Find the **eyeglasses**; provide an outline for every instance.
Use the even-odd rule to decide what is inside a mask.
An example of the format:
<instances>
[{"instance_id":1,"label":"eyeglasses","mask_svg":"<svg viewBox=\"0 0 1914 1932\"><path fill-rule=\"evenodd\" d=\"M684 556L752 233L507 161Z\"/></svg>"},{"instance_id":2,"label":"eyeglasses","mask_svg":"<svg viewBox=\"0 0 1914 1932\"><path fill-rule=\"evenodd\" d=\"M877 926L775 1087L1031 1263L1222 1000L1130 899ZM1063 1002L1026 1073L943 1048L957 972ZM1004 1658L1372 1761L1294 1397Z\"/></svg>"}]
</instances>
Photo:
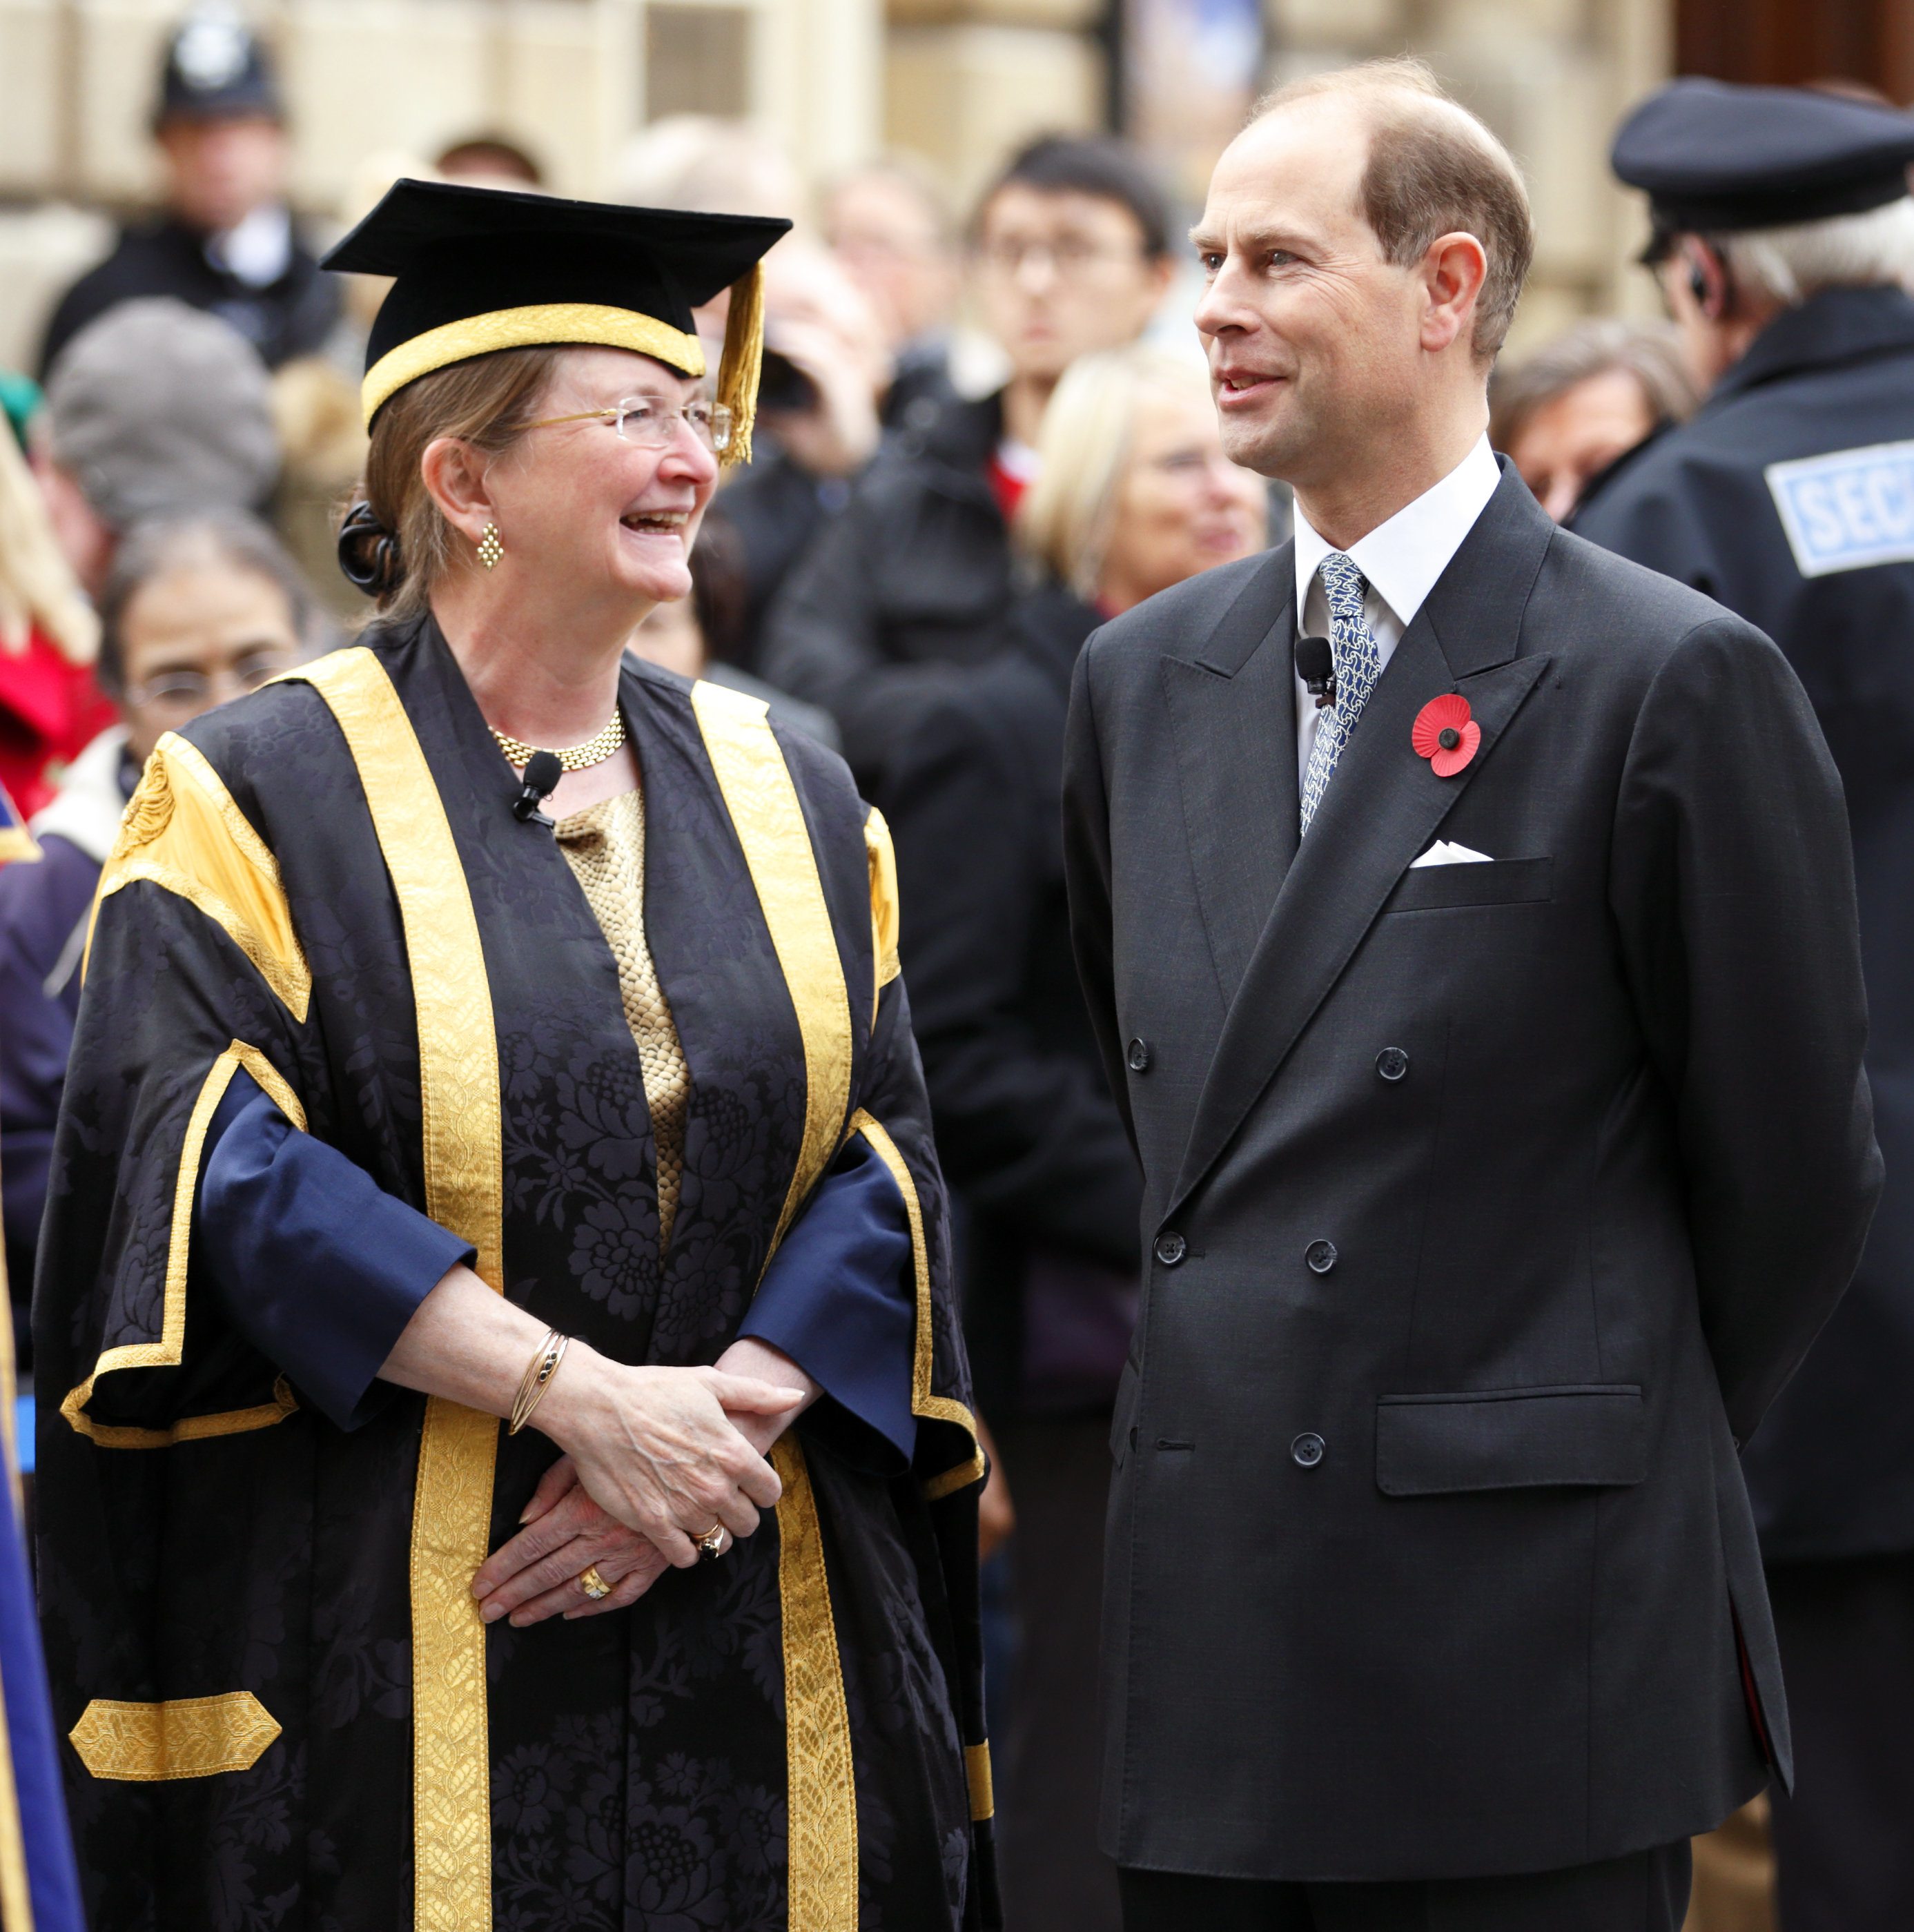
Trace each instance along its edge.
<instances>
[{"instance_id":1,"label":"eyeglasses","mask_svg":"<svg viewBox=\"0 0 1914 1932\"><path fill-rule=\"evenodd\" d=\"M124 695L130 705L176 712L196 713L215 704L256 691L291 664L290 652L272 650L244 659L237 664L213 674L186 669L160 674L142 685L128 688Z\"/></svg>"},{"instance_id":2,"label":"eyeglasses","mask_svg":"<svg viewBox=\"0 0 1914 1932\"><path fill-rule=\"evenodd\" d=\"M612 422L622 440L639 446L657 449L668 448L676 441L680 426L688 426L698 441L712 453L721 452L728 446L733 431L734 415L729 406L697 400L680 407L650 398L635 396L622 398L614 406L544 419L526 425L527 430L596 419Z\"/></svg>"},{"instance_id":3,"label":"eyeglasses","mask_svg":"<svg viewBox=\"0 0 1914 1932\"><path fill-rule=\"evenodd\" d=\"M1053 242L1006 238L987 244L980 250L982 261L992 272L1010 279L1021 274L1028 263L1046 264L1060 280L1083 280L1102 267L1136 262L1141 256L1138 250L1108 248L1083 238L1066 236Z\"/></svg>"}]
</instances>

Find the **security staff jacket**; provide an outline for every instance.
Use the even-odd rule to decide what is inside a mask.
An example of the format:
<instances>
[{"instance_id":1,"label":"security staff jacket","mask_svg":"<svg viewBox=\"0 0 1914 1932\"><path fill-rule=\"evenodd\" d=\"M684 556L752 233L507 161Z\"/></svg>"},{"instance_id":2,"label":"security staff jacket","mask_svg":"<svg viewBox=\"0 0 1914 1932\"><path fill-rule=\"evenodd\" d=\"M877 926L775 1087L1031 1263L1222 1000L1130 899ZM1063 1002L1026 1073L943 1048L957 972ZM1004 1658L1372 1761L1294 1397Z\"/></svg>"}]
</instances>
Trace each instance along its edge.
<instances>
[{"instance_id":1,"label":"security staff jacket","mask_svg":"<svg viewBox=\"0 0 1914 1932\"><path fill-rule=\"evenodd\" d=\"M1850 814L1869 1016L1868 1065L1887 1183L1864 1256L1847 1296L1744 1456L1764 1551L1772 1561L1814 1560L1914 1550L1914 302L1896 287L1828 289L1776 319L1723 378L1699 416L1643 452L1576 515L1574 528L1591 540L1706 592L1765 631L1780 646L1808 691L1842 779Z\"/></svg>"}]
</instances>

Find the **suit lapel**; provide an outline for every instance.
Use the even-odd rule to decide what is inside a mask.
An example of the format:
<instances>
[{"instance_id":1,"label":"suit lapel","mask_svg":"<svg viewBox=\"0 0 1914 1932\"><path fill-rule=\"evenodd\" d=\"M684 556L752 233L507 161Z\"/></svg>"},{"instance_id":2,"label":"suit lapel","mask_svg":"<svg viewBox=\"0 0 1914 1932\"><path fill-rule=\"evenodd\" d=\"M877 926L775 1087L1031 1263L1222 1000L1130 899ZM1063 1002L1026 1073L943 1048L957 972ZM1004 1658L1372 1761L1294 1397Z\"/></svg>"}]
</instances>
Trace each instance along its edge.
<instances>
[{"instance_id":1,"label":"suit lapel","mask_svg":"<svg viewBox=\"0 0 1914 1932\"><path fill-rule=\"evenodd\" d=\"M1294 547L1287 542L1270 553L1192 657L1164 656L1160 669L1174 736L1186 839L1223 1007L1233 1001L1297 849L1299 809L1295 775L1295 718L1293 701Z\"/></svg>"},{"instance_id":2,"label":"suit lapel","mask_svg":"<svg viewBox=\"0 0 1914 1932\"><path fill-rule=\"evenodd\" d=\"M1521 617L1554 529L1512 472L1504 480L1394 652L1348 744L1307 836L1296 850L1234 995L1200 1098L1168 1212L1174 1212L1217 1159L1360 946L1388 894L1462 794L1490 764L1497 741L1546 665L1546 656L1518 656ZM1433 696L1458 688L1467 697L1483 736L1477 755L1459 776L1440 779L1411 746L1414 716ZM1293 740L1285 745L1292 800L1295 797Z\"/></svg>"}]
</instances>

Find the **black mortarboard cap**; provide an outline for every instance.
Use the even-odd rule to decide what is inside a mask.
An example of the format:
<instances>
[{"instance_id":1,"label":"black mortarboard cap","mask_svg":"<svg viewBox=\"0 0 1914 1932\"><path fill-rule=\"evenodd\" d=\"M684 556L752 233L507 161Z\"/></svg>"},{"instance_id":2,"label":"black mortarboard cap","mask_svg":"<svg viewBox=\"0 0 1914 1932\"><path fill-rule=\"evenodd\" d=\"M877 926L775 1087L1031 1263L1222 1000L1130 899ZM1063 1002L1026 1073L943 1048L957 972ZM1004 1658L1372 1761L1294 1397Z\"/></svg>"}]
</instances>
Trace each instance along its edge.
<instances>
[{"instance_id":1,"label":"black mortarboard cap","mask_svg":"<svg viewBox=\"0 0 1914 1932\"><path fill-rule=\"evenodd\" d=\"M1812 89L1732 85L1707 80L1681 79L1651 96L1624 122L1613 144L1611 166L1622 182L1647 190L1658 231L1709 233L1784 226L1868 211L1907 194L1907 166L1914 159L1914 118L1892 108Z\"/></svg>"},{"instance_id":2,"label":"black mortarboard cap","mask_svg":"<svg viewBox=\"0 0 1914 1932\"><path fill-rule=\"evenodd\" d=\"M213 3L196 9L180 24L167 46L154 116L156 130L171 121L226 119L260 116L283 118L283 104L266 50L239 14L232 7Z\"/></svg>"},{"instance_id":3,"label":"black mortarboard cap","mask_svg":"<svg viewBox=\"0 0 1914 1932\"><path fill-rule=\"evenodd\" d=\"M706 367L692 311L728 287L733 291L717 396L732 409L734 427L728 460L748 460L762 347L762 256L792 226L785 220L592 203L516 191L402 179L323 260L327 268L394 278L370 332L362 400L368 425L383 403L403 386L440 368L506 348L572 344L622 347L656 358L689 376L703 376Z\"/></svg>"}]
</instances>

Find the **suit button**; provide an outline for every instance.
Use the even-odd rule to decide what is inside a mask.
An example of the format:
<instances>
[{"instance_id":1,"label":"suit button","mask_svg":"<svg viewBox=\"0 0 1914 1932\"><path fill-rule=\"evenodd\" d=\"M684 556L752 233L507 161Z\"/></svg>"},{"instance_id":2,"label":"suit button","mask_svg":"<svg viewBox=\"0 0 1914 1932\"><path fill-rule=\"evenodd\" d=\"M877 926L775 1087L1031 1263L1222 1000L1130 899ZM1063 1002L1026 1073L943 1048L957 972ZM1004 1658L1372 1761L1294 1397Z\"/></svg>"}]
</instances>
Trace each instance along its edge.
<instances>
[{"instance_id":1,"label":"suit button","mask_svg":"<svg viewBox=\"0 0 1914 1932\"><path fill-rule=\"evenodd\" d=\"M1392 1083L1400 1081L1405 1077L1409 1066L1409 1057L1405 1050L1394 1046L1385 1048L1378 1054L1376 1062L1376 1070L1382 1078Z\"/></svg>"},{"instance_id":2,"label":"suit button","mask_svg":"<svg viewBox=\"0 0 1914 1932\"><path fill-rule=\"evenodd\" d=\"M1185 1258L1187 1250L1186 1240L1178 1232L1168 1231L1160 1235L1155 1244L1155 1255L1159 1262L1166 1267L1174 1267Z\"/></svg>"},{"instance_id":3,"label":"suit button","mask_svg":"<svg viewBox=\"0 0 1914 1932\"><path fill-rule=\"evenodd\" d=\"M1305 1432L1296 1436L1290 1446L1292 1459L1299 1467L1312 1469L1322 1462L1326 1452L1326 1443L1321 1436L1313 1432Z\"/></svg>"},{"instance_id":4,"label":"suit button","mask_svg":"<svg viewBox=\"0 0 1914 1932\"><path fill-rule=\"evenodd\" d=\"M1318 1240L1311 1244L1306 1250L1304 1259L1311 1270L1320 1275L1327 1274L1334 1268L1339 1258L1339 1252L1334 1244L1326 1240Z\"/></svg>"},{"instance_id":5,"label":"suit button","mask_svg":"<svg viewBox=\"0 0 1914 1932\"><path fill-rule=\"evenodd\" d=\"M1149 1043L1141 1037L1134 1037L1128 1042L1126 1051L1127 1065L1132 1072L1140 1074L1147 1071L1151 1064L1152 1051Z\"/></svg>"}]
</instances>

